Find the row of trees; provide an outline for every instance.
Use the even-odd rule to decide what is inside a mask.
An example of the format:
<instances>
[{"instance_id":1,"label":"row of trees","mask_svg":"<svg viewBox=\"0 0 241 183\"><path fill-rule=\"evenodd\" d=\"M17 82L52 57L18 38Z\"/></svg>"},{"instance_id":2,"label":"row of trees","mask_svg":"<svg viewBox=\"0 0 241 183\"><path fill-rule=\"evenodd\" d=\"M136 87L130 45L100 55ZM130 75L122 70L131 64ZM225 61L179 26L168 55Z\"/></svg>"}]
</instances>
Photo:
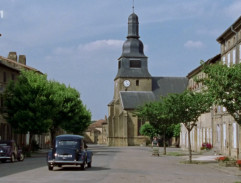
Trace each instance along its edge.
<instances>
[{"instance_id":1,"label":"row of trees","mask_svg":"<svg viewBox=\"0 0 241 183\"><path fill-rule=\"evenodd\" d=\"M156 129L162 129L162 135L166 136L166 130L169 126L174 124L183 123L186 128L188 132L189 150L189 161L192 162L192 155L190 137L190 133L193 128L196 124L200 115L209 111L212 105L220 105L225 107L227 111L235 120L241 126L241 63L230 66L225 65L220 62L215 63L217 64L207 64L202 61L202 72L205 73L206 77L201 79L195 78L195 81L203 84L202 91L198 92L193 92L188 90L180 94L171 94L163 98L159 101L153 102L140 107L137 110L137 115L143 119L147 121ZM166 149L164 145L164 154L166 154Z\"/></svg>"},{"instance_id":2,"label":"row of trees","mask_svg":"<svg viewBox=\"0 0 241 183\"><path fill-rule=\"evenodd\" d=\"M168 96L161 98L161 100L149 103L142 106L138 108L136 113L138 117L142 118L143 120L148 121L159 133L160 131L163 137L164 151L164 156L166 153L166 136L169 128L174 125L178 124L183 123L186 128L188 132L189 146L189 160L191 163L192 159L190 137L190 133L194 126L195 126L199 116L204 113L209 111L212 104L210 97L207 93L197 93L187 90L180 94L169 94Z\"/></svg>"},{"instance_id":3,"label":"row of trees","mask_svg":"<svg viewBox=\"0 0 241 183\"><path fill-rule=\"evenodd\" d=\"M70 133L78 134L82 134L89 125L91 121L91 113L81 101L79 92L75 89L55 81L49 81L46 75L42 75L31 71L22 71L16 82L11 81L6 88L4 95L4 105L5 107L4 116L16 133L26 134L30 132L30 137L29 142L31 142L34 134L42 134L47 132L51 132L51 144L58 128L61 128Z\"/></svg>"}]
</instances>

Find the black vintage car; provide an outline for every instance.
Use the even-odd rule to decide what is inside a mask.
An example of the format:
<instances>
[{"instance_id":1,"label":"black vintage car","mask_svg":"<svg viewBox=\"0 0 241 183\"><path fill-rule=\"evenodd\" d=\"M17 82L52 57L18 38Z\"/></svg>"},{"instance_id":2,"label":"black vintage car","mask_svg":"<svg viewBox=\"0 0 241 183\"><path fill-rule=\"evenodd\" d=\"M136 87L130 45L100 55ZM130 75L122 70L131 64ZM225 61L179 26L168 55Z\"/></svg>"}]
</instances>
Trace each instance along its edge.
<instances>
[{"instance_id":1,"label":"black vintage car","mask_svg":"<svg viewBox=\"0 0 241 183\"><path fill-rule=\"evenodd\" d=\"M6 162L8 160L12 162L15 162L15 160L22 161L24 160L24 156L21 149L17 146L14 140L0 140L0 161L2 162Z\"/></svg>"},{"instance_id":2,"label":"black vintage car","mask_svg":"<svg viewBox=\"0 0 241 183\"><path fill-rule=\"evenodd\" d=\"M83 136L75 135L60 135L58 136L57 136L54 142L54 147L48 152L47 159L48 168L49 170L53 170L54 166L56 166L60 167L64 165L74 165L78 166L81 170L84 170L86 165L88 165L88 167L91 167L92 161L92 152L87 150L87 147L84 141L84 137Z\"/></svg>"}]
</instances>

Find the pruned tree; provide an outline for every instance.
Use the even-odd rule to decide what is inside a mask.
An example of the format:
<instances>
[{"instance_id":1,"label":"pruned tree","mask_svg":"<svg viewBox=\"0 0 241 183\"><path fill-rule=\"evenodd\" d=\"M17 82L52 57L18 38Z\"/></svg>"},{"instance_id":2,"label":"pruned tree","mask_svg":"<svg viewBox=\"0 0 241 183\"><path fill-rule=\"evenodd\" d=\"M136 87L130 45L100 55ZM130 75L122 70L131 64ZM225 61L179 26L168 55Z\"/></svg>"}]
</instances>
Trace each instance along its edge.
<instances>
[{"instance_id":1,"label":"pruned tree","mask_svg":"<svg viewBox=\"0 0 241 183\"><path fill-rule=\"evenodd\" d=\"M225 107L230 115L232 116L239 125L241 125L241 64L235 64L231 66L230 67L219 62L220 63L209 65L205 65L207 64L202 63L203 67L203 71L208 77L205 78L201 80L198 80L198 82L202 82L206 87L208 93L209 92L212 98L213 98L214 104L221 105Z\"/></svg>"},{"instance_id":2,"label":"pruned tree","mask_svg":"<svg viewBox=\"0 0 241 183\"><path fill-rule=\"evenodd\" d=\"M11 81L7 87L4 96L4 104L5 108L4 112L4 116L9 124L10 124L16 133L20 133L25 134L30 133L29 140L30 143L29 148L30 152L32 138L34 134L41 134L47 132L51 124L51 121L49 117L51 114L51 110L52 106L48 99L50 87L48 83L46 75L41 75L32 71L22 71L18 79L15 83Z\"/></svg>"},{"instance_id":3,"label":"pruned tree","mask_svg":"<svg viewBox=\"0 0 241 183\"><path fill-rule=\"evenodd\" d=\"M180 94L173 94L168 96L167 101L168 105L172 106L172 110L170 111L169 112L170 116L172 116L173 120L177 122L178 123L182 123L186 128L188 132L189 158L190 164L192 161L192 155L191 142L190 133L194 127L195 127L199 117L203 114L210 111L210 106L212 105L212 101L209 94L208 93L200 92L196 92L188 91L188 90Z\"/></svg>"}]
</instances>

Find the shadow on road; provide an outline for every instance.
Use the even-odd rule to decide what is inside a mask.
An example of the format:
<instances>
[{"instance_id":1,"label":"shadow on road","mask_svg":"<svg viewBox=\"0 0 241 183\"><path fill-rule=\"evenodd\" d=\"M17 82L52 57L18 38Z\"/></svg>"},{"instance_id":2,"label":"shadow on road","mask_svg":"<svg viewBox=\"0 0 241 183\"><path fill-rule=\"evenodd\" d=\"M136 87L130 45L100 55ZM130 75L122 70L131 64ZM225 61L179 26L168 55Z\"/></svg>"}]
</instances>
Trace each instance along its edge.
<instances>
[{"instance_id":1,"label":"shadow on road","mask_svg":"<svg viewBox=\"0 0 241 183\"><path fill-rule=\"evenodd\" d=\"M57 170L57 166L55 170L54 168L54 171L97 171L110 170L110 168L99 167L95 167L87 168L84 170L80 170L80 168L78 167L66 167L58 168Z\"/></svg>"}]
</instances>

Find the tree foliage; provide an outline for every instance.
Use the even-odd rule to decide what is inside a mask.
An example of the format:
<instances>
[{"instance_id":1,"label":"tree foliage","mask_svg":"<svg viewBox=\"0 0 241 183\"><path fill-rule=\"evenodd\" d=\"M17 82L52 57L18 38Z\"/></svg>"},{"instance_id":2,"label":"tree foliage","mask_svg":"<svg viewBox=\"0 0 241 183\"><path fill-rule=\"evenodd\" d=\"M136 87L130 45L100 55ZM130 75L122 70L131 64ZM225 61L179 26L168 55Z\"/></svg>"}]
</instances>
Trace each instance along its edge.
<instances>
[{"instance_id":1,"label":"tree foliage","mask_svg":"<svg viewBox=\"0 0 241 183\"><path fill-rule=\"evenodd\" d=\"M150 139L153 139L153 137L158 135L157 132L157 130L149 123L145 123L145 124L141 126L140 130L140 134L143 135L150 137Z\"/></svg>"},{"instance_id":2,"label":"tree foliage","mask_svg":"<svg viewBox=\"0 0 241 183\"><path fill-rule=\"evenodd\" d=\"M7 120L11 125L15 132L20 133L26 134L26 133L30 132L30 134L41 134L47 132L51 124L51 120L49 118L51 105L49 105L47 92L49 88L46 75L39 75L33 72L29 72L23 71L19 77L16 83L11 82L6 89L5 94L5 102L4 104L6 108L6 114L5 116Z\"/></svg>"},{"instance_id":3,"label":"tree foliage","mask_svg":"<svg viewBox=\"0 0 241 183\"><path fill-rule=\"evenodd\" d=\"M50 131L53 139L57 129L61 127L62 128L70 133L81 134L88 126L91 120L91 114L82 103L79 92L73 88L66 86L55 81L48 81L46 75L42 75L31 71L22 71L15 83L11 82L7 87L5 93L5 98L6 114L5 116L8 122L17 133L25 134L29 132L31 134L41 134Z\"/></svg>"},{"instance_id":4,"label":"tree foliage","mask_svg":"<svg viewBox=\"0 0 241 183\"><path fill-rule=\"evenodd\" d=\"M219 62L220 63L209 65L207 65L203 63L203 70L204 72L208 77L198 81L203 83L207 88L208 93L209 92L213 99L215 104L221 105L225 107L229 113L235 120L240 126L241 124L241 64L235 64L229 67Z\"/></svg>"},{"instance_id":5,"label":"tree foliage","mask_svg":"<svg viewBox=\"0 0 241 183\"><path fill-rule=\"evenodd\" d=\"M189 91L187 90L180 94L175 94L169 95L168 100L168 105L172 105L172 109L170 114L177 123L182 123L186 128L188 132L189 150L189 160L191 163L192 159L192 153L191 148L190 133L194 126L196 126L199 116L204 113L210 111L210 106L212 105L212 101L209 94L208 93L200 92L195 92Z\"/></svg>"},{"instance_id":6,"label":"tree foliage","mask_svg":"<svg viewBox=\"0 0 241 183\"><path fill-rule=\"evenodd\" d=\"M163 136L163 140L164 150L163 154L166 154L166 137L168 133L168 129L174 122L170 115L169 114L170 109L170 105L166 105L166 100L165 96L162 100L149 103L139 107L136 112L137 116L141 118L146 121L150 121L149 122L153 127L155 129L156 133Z\"/></svg>"}]
</instances>

